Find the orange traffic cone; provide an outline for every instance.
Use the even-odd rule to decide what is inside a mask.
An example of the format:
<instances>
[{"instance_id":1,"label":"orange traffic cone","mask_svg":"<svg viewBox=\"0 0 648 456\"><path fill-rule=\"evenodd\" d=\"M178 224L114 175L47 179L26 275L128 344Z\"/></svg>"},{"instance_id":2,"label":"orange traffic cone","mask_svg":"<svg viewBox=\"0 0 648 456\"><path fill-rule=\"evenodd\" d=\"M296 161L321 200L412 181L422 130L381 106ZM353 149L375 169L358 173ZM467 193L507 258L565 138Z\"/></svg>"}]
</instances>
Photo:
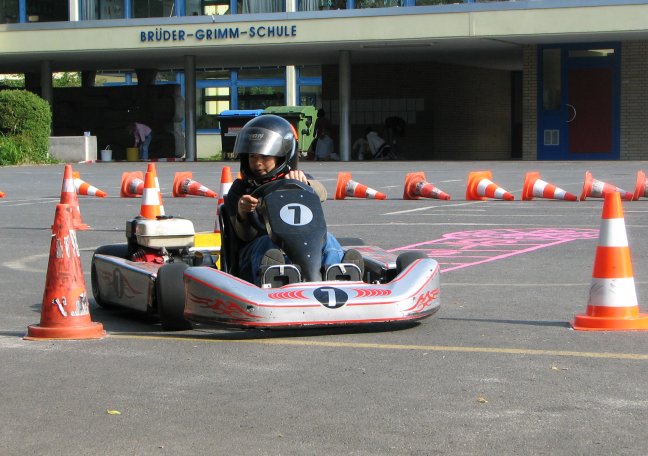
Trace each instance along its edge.
<instances>
[{"instance_id":1,"label":"orange traffic cone","mask_svg":"<svg viewBox=\"0 0 648 456\"><path fill-rule=\"evenodd\" d=\"M76 230L85 230L90 229L88 225L84 223L81 217L77 194L74 185L72 165L66 163L64 170L64 174L60 199L60 204L68 204L73 207L72 216L73 214L72 223L72 228Z\"/></svg>"},{"instance_id":2,"label":"orange traffic cone","mask_svg":"<svg viewBox=\"0 0 648 456\"><path fill-rule=\"evenodd\" d=\"M147 167L147 173L151 172L154 176L155 185L157 189L159 198L159 205L160 215L165 215L165 212L163 204L161 189L156 169L155 163L149 163Z\"/></svg>"},{"instance_id":3,"label":"orange traffic cone","mask_svg":"<svg viewBox=\"0 0 648 456\"><path fill-rule=\"evenodd\" d=\"M78 171L73 171L74 183L75 190L78 195L90 196L105 197L107 196L107 193L89 184L80 178L80 175Z\"/></svg>"},{"instance_id":4,"label":"orange traffic cone","mask_svg":"<svg viewBox=\"0 0 648 456\"><path fill-rule=\"evenodd\" d=\"M648 330L648 314L640 314L638 307L630 253L626 233L620 194L616 192L609 192L605 194L599 240L595 257L588 306L585 314L576 315L572 325L575 330Z\"/></svg>"},{"instance_id":5,"label":"orange traffic cone","mask_svg":"<svg viewBox=\"0 0 648 456\"><path fill-rule=\"evenodd\" d=\"M336 192L334 199L336 200L343 199L347 196L352 197L384 200L386 199L386 195L355 181L351 180L351 173L345 172L339 172L338 177Z\"/></svg>"},{"instance_id":6,"label":"orange traffic cone","mask_svg":"<svg viewBox=\"0 0 648 456\"><path fill-rule=\"evenodd\" d=\"M539 172L526 172L523 188L522 197L523 201L530 201L534 197L552 199L574 201L578 200L577 196L562 189L541 179Z\"/></svg>"},{"instance_id":7,"label":"orange traffic cone","mask_svg":"<svg viewBox=\"0 0 648 456\"><path fill-rule=\"evenodd\" d=\"M153 173L147 171L145 177L145 181L140 212L140 216L149 219L155 219L159 216L164 214L160 207L162 207L161 200L161 195L155 181L155 177Z\"/></svg>"},{"instance_id":8,"label":"orange traffic cone","mask_svg":"<svg viewBox=\"0 0 648 456\"><path fill-rule=\"evenodd\" d=\"M221 204L224 204L224 199L227 195L231 187L233 182L232 177L231 170L229 166L224 166L221 171L220 190L220 196L217 202L217 206L214 233L220 233L221 229L219 217L219 208Z\"/></svg>"},{"instance_id":9,"label":"orange traffic cone","mask_svg":"<svg viewBox=\"0 0 648 456\"><path fill-rule=\"evenodd\" d=\"M492 182L492 171L479 171L469 173L466 191L466 200L486 200L489 198L496 198L510 201L514 200L514 196L509 192Z\"/></svg>"},{"instance_id":10,"label":"orange traffic cone","mask_svg":"<svg viewBox=\"0 0 648 456\"><path fill-rule=\"evenodd\" d=\"M424 172L416 172L414 173L409 173L406 175L403 199L410 200L419 199L420 197L447 200L451 199L450 195L442 191L427 181Z\"/></svg>"},{"instance_id":11,"label":"orange traffic cone","mask_svg":"<svg viewBox=\"0 0 648 456\"><path fill-rule=\"evenodd\" d=\"M122 176L120 194L121 197L129 197L134 198L139 197L143 194L144 184L144 174L140 171L133 172L124 172Z\"/></svg>"},{"instance_id":12,"label":"orange traffic cone","mask_svg":"<svg viewBox=\"0 0 648 456\"><path fill-rule=\"evenodd\" d=\"M188 195L201 196L213 198L217 198L217 193L196 181L192 179L192 172L176 172L173 185L172 194L173 197L184 197Z\"/></svg>"},{"instance_id":13,"label":"orange traffic cone","mask_svg":"<svg viewBox=\"0 0 648 456\"><path fill-rule=\"evenodd\" d=\"M588 197L603 198L606 193L615 192L619 192L624 200L632 200L633 194L613 185L594 179L589 171L586 171L582 192L580 196L580 200L583 201Z\"/></svg>"},{"instance_id":14,"label":"orange traffic cone","mask_svg":"<svg viewBox=\"0 0 648 456\"><path fill-rule=\"evenodd\" d=\"M0 191L0 198L1 198L5 197L5 193Z\"/></svg>"},{"instance_id":15,"label":"orange traffic cone","mask_svg":"<svg viewBox=\"0 0 648 456\"><path fill-rule=\"evenodd\" d=\"M648 182L645 174L641 169L637 174L637 178L635 190L633 196L633 200L637 200L641 197L645 197L648 196Z\"/></svg>"},{"instance_id":16,"label":"orange traffic cone","mask_svg":"<svg viewBox=\"0 0 648 456\"><path fill-rule=\"evenodd\" d=\"M25 339L33 340L40 339L98 339L105 337L105 332L101 323L95 323L91 321L86 286L81 264L80 254L75 231L72 226L74 207L67 204L57 204L51 238L50 253L41 312L40 325L30 325Z\"/></svg>"}]
</instances>

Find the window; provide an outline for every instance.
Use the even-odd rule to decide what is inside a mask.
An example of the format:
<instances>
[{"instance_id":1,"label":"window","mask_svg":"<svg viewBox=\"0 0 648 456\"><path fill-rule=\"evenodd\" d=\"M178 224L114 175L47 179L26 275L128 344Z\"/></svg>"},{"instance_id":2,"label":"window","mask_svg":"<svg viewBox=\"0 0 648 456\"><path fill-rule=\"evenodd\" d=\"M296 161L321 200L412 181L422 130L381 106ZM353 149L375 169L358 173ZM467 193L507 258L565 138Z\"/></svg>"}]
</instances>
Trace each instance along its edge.
<instances>
[{"instance_id":1,"label":"window","mask_svg":"<svg viewBox=\"0 0 648 456\"><path fill-rule=\"evenodd\" d=\"M174 0L132 0L132 17L136 18L159 17L170 17L174 15Z\"/></svg>"},{"instance_id":2,"label":"window","mask_svg":"<svg viewBox=\"0 0 648 456\"><path fill-rule=\"evenodd\" d=\"M230 109L230 87L208 87L197 89L196 98L196 129L218 129L219 125L217 116L222 111Z\"/></svg>"},{"instance_id":3,"label":"window","mask_svg":"<svg viewBox=\"0 0 648 456\"><path fill-rule=\"evenodd\" d=\"M18 22L19 18L19 13L18 0L0 0L0 23L13 23Z\"/></svg>"},{"instance_id":4,"label":"window","mask_svg":"<svg viewBox=\"0 0 648 456\"><path fill-rule=\"evenodd\" d=\"M223 15L231 13L230 8L230 0L202 0L200 9L203 15ZM193 9L190 13L188 5L186 13L188 15L193 15ZM189 2L186 4L189 5Z\"/></svg>"},{"instance_id":5,"label":"window","mask_svg":"<svg viewBox=\"0 0 648 456\"><path fill-rule=\"evenodd\" d=\"M543 110L559 110L561 106L561 49L544 49L542 54L543 94Z\"/></svg>"},{"instance_id":6,"label":"window","mask_svg":"<svg viewBox=\"0 0 648 456\"><path fill-rule=\"evenodd\" d=\"M258 13L281 12L285 12L285 0L238 0L238 11L243 14L248 13Z\"/></svg>"},{"instance_id":7,"label":"window","mask_svg":"<svg viewBox=\"0 0 648 456\"><path fill-rule=\"evenodd\" d=\"M28 22L44 22L65 21L69 21L68 12L68 2L47 0L27 0L26 5Z\"/></svg>"},{"instance_id":8,"label":"window","mask_svg":"<svg viewBox=\"0 0 648 456\"><path fill-rule=\"evenodd\" d=\"M281 106L285 104L285 88L283 87L253 86L255 87L239 87L237 92L238 96L238 109L247 110L264 109L270 106Z\"/></svg>"}]
</instances>

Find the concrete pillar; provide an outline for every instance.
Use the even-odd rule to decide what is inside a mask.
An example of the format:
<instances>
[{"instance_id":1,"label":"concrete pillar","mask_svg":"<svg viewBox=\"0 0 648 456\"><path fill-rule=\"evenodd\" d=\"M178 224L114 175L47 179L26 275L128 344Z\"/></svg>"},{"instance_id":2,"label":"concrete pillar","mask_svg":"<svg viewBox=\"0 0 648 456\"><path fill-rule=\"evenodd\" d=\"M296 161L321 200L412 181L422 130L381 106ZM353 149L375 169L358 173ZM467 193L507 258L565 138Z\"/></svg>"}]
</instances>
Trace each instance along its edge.
<instances>
[{"instance_id":1,"label":"concrete pillar","mask_svg":"<svg viewBox=\"0 0 648 456\"><path fill-rule=\"evenodd\" d=\"M53 104L53 87L52 76L51 61L41 61L40 71L40 75L41 97L45 100L52 106Z\"/></svg>"},{"instance_id":2,"label":"concrete pillar","mask_svg":"<svg viewBox=\"0 0 648 456\"><path fill-rule=\"evenodd\" d=\"M339 62L339 154L342 161L350 161L351 155L351 139L350 116L351 94L351 66L350 51L340 51Z\"/></svg>"},{"instance_id":3,"label":"concrete pillar","mask_svg":"<svg viewBox=\"0 0 648 456\"><path fill-rule=\"evenodd\" d=\"M195 56L187 55L184 59L185 95L185 161L197 161L196 133L196 124L195 120L196 106L196 81Z\"/></svg>"},{"instance_id":4,"label":"concrete pillar","mask_svg":"<svg viewBox=\"0 0 648 456\"><path fill-rule=\"evenodd\" d=\"M296 69L294 65L288 65L285 70L286 74L286 106L294 106L298 105L297 84Z\"/></svg>"},{"instance_id":5,"label":"concrete pillar","mask_svg":"<svg viewBox=\"0 0 648 456\"><path fill-rule=\"evenodd\" d=\"M80 12L79 3L81 2L75 1L70 1L69 4L69 21L79 21L80 19Z\"/></svg>"}]
</instances>

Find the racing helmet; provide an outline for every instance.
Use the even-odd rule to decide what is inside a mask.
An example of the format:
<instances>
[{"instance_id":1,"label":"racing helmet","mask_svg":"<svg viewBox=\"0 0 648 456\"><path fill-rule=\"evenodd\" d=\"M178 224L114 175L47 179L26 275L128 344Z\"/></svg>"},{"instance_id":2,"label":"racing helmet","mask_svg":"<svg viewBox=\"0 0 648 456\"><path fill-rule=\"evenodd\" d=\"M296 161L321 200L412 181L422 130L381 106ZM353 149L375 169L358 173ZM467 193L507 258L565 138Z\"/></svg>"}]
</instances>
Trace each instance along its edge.
<instances>
[{"instance_id":1,"label":"racing helmet","mask_svg":"<svg viewBox=\"0 0 648 456\"><path fill-rule=\"evenodd\" d=\"M291 170L297 169L298 158L297 135L293 126L285 119L279 116L271 114L264 114L254 118L246 123L237 136L234 147L234 155L240 157L240 169L243 176L254 185L258 186L284 176ZM277 157L276 167L270 172L262 176L257 176L249 167L249 154L254 154Z\"/></svg>"}]
</instances>

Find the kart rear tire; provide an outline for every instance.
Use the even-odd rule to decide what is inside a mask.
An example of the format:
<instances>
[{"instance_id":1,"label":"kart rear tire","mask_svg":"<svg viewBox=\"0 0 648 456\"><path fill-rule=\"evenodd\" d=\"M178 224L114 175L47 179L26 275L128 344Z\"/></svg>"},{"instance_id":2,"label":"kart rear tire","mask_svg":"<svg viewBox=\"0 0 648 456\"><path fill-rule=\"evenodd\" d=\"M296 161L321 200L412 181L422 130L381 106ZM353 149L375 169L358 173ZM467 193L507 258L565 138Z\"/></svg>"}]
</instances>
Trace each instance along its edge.
<instances>
[{"instance_id":1,"label":"kart rear tire","mask_svg":"<svg viewBox=\"0 0 648 456\"><path fill-rule=\"evenodd\" d=\"M98 284L98 278L94 259L94 255L99 254L117 257L125 259L129 258L128 248L127 244L112 244L110 245L101 246L95 250L91 263L91 286L93 295L96 303L103 308L114 308L115 306L111 303L104 300L101 296Z\"/></svg>"},{"instance_id":2,"label":"kart rear tire","mask_svg":"<svg viewBox=\"0 0 648 456\"><path fill-rule=\"evenodd\" d=\"M184 270L189 266L184 263L170 263L164 265L158 270L156 282L156 295L158 314L163 329L167 331L177 331L192 329L191 323L183 317L185 299L183 277Z\"/></svg>"},{"instance_id":3,"label":"kart rear tire","mask_svg":"<svg viewBox=\"0 0 648 456\"><path fill-rule=\"evenodd\" d=\"M409 251L411 252L406 252L398 255L396 262L397 268L397 273L399 274L416 260L428 258L428 256L423 252L413 251Z\"/></svg>"}]
</instances>

